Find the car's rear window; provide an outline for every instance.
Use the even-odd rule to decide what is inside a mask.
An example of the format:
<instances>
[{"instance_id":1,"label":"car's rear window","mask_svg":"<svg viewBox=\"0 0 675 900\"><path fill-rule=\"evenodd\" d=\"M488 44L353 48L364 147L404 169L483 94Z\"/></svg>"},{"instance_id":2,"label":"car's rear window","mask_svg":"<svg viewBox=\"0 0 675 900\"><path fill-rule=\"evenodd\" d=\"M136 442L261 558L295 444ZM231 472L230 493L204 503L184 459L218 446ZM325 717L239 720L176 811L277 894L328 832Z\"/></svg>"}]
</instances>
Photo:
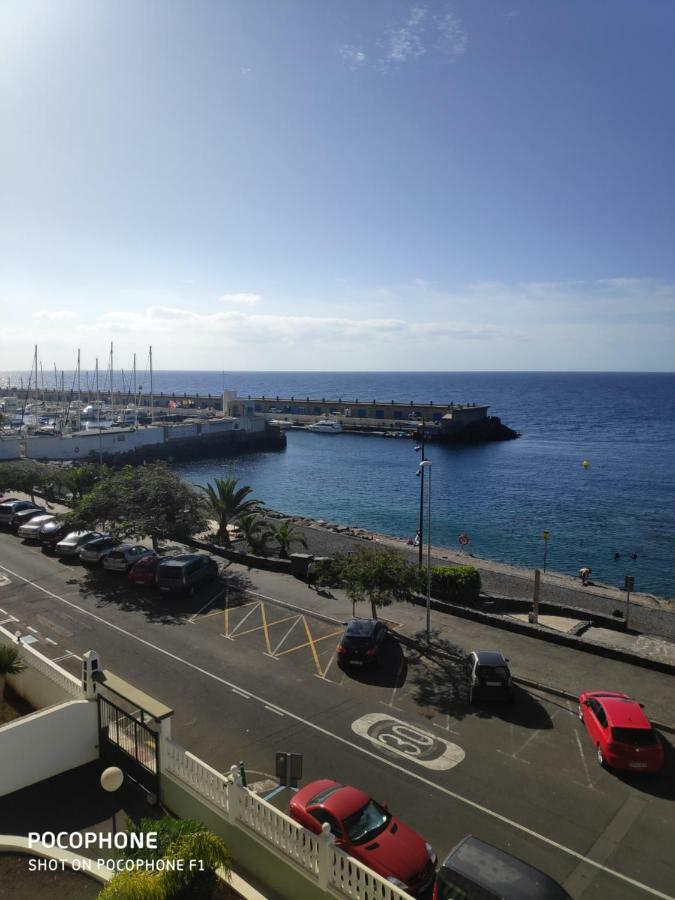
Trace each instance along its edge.
<instances>
[{"instance_id":1,"label":"car's rear window","mask_svg":"<svg viewBox=\"0 0 675 900\"><path fill-rule=\"evenodd\" d=\"M159 574L161 578L174 579L180 579L182 572L182 568L177 566L168 566L160 568Z\"/></svg>"},{"instance_id":2,"label":"car's rear window","mask_svg":"<svg viewBox=\"0 0 675 900\"><path fill-rule=\"evenodd\" d=\"M343 784L334 784L313 796L308 802L310 804L321 804L330 796L343 788Z\"/></svg>"},{"instance_id":3,"label":"car's rear window","mask_svg":"<svg viewBox=\"0 0 675 900\"><path fill-rule=\"evenodd\" d=\"M479 676L490 677L506 678L508 675L507 669L502 666L478 666L477 673Z\"/></svg>"},{"instance_id":4,"label":"car's rear window","mask_svg":"<svg viewBox=\"0 0 675 900\"><path fill-rule=\"evenodd\" d=\"M653 730L645 728L640 729L636 728L612 727L611 732L612 736L612 740L618 743L627 744L633 746L648 746L656 743L656 736Z\"/></svg>"}]
</instances>

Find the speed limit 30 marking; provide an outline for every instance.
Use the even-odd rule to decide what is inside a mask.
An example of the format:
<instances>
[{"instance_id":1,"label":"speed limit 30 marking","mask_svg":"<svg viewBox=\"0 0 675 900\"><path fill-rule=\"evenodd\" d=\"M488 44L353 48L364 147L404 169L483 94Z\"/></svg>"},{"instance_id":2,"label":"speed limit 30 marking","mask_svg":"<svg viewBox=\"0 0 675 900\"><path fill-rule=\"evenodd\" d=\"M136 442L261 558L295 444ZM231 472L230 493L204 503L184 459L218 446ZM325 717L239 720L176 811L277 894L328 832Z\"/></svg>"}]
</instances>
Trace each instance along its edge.
<instances>
[{"instance_id":1,"label":"speed limit 30 marking","mask_svg":"<svg viewBox=\"0 0 675 900\"><path fill-rule=\"evenodd\" d=\"M451 769L464 759L465 754L461 747L385 713L372 713L361 717L352 723L352 730L358 735L366 739L380 749L384 749L427 768L438 771Z\"/></svg>"}]
</instances>

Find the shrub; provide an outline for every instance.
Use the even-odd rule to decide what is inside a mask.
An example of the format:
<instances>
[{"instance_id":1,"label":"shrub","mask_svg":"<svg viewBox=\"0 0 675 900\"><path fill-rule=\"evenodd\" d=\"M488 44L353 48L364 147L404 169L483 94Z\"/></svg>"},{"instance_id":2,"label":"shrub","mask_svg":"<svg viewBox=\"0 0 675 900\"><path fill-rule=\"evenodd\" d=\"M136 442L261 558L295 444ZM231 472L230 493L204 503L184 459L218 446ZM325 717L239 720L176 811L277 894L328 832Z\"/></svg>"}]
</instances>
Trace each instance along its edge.
<instances>
[{"instance_id":1,"label":"shrub","mask_svg":"<svg viewBox=\"0 0 675 900\"><path fill-rule=\"evenodd\" d=\"M473 566L465 565L461 566L436 566L432 568L431 588L434 597L451 602L463 603L467 604L474 603L478 600L481 588L481 579L479 571Z\"/></svg>"}]
</instances>

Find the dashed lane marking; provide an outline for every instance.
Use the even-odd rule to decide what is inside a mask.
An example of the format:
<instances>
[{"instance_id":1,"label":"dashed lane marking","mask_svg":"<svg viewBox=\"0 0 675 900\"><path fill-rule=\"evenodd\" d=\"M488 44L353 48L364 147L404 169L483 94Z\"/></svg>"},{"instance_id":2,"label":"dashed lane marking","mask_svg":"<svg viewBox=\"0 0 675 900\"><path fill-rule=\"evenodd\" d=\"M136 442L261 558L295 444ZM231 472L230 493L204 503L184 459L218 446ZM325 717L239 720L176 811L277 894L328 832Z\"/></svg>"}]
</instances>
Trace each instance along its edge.
<instances>
[{"instance_id":1,"label":"dashed lane marking","mask_svg":"<svg viewBox=\"0 0 675 900\"><path fill-rule=\"evenodd\" d=\"M372 759L379 765L385 765L452 799L539 841L575 859L662 900L675 900L674 897L607 866L534 830L523 824L433 781L421 774L389 759L284 708L278 707L286 716L329 739ZM107 627L203 675L243 694L232 682L138 635L119 626L26 578L0 564L0 568L28 585ZM258 695L245 694L246 699L252 699L263 705L270 705L266 699Z\"/></svg>"},{"instance_id":2,"label":"dashed lane marking","mask_svg":"<svg viewBox=\"0 0 675 900\"><path fill-rule=\"evenodd\" d=\"M235 687L232 687L232 692L238 695L247 700L251 699L251 695Z\"/></svg>"}]
</instances>

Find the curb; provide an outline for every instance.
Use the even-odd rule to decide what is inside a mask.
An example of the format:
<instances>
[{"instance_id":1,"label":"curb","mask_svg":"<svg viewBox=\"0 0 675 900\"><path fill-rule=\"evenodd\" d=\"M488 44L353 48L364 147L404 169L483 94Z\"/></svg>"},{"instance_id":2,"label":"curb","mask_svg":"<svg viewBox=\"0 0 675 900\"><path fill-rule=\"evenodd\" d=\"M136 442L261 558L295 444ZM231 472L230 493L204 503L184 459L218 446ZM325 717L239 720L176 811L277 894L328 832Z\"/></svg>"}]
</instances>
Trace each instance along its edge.
<instances>
[{"instance_id":1,"label":"curb","mask_svg":"<svg viewBox=\"0 0 675 900\"><path fill-rule=\"evenodd\" d=\"M38 842L30 843L26 836L2 835L0 839L0 852L13 852L23 855L40 857L46 859L56 860L69 867L75 872L105 884L111 880L115 873L103 866L93 865L94 859L87 857L82 857L70 851L56 847L50 848ZM91 868L86 867L91 864Z\"/></svg>"}]
</instances>

